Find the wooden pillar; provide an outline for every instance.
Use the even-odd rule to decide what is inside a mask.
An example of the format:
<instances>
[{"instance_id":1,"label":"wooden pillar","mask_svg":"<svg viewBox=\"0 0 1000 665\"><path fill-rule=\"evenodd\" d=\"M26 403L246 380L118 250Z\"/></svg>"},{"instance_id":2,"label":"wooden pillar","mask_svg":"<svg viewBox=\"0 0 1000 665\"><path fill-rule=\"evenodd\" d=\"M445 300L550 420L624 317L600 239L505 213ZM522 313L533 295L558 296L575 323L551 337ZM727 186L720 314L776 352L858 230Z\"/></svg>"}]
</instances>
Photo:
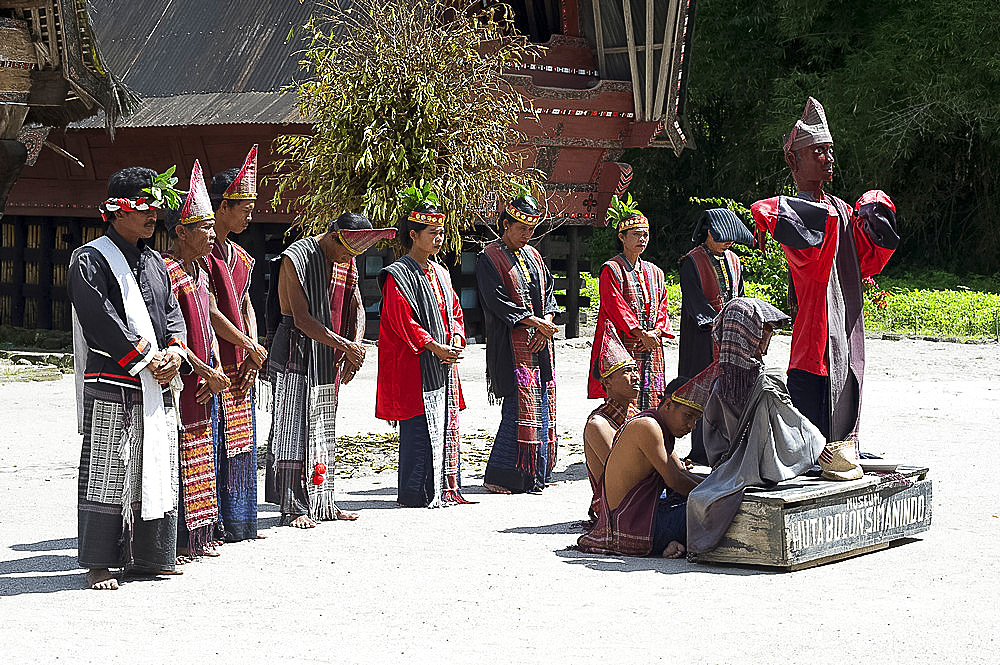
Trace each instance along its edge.
<instances>
[{"instance_id":1,"label":"wooden pillar","mask_svg":"<svg viewBox=\"0 0 1000 665\"><path fill-rule=\"evenodd\" d=\"M52 329L52 286L53 273L52 254L55 248L55 232L56 220L50 216L39 219L40 227L40 239L37 257L38 271L37 306L37 328L47 330Z\"/></svg>"},{"instance_id":2,"label":"wooden pillar","mask_svg":"<svg viewBox=\"0 0 1000 665\"><path fill-rule=\"evenodd\" d=\"M24 256L27 242L25 217L16 215L13 219L14 227L14 247L18 249L13 256L13 267L11 283L14 287L12 295L12 308L11 325L23 328L25 309L24 291L25 285L25 263Z\"/></svg>"},{"instance_id":3,"label":"wooden pillar","mask_svg":"<svg viewBox=\"0 0 1000 665\"><path fill-rule=\"evenodd\" d=\"M579 270L580 243L579 236L579 226L568 226L568 234L569 248L567 264L567 282L566 299L568 320L565 329L565 335L567 339L575 338L579 336L580 317L579 296L581 285Z\"/></svg>"}]
</instances>

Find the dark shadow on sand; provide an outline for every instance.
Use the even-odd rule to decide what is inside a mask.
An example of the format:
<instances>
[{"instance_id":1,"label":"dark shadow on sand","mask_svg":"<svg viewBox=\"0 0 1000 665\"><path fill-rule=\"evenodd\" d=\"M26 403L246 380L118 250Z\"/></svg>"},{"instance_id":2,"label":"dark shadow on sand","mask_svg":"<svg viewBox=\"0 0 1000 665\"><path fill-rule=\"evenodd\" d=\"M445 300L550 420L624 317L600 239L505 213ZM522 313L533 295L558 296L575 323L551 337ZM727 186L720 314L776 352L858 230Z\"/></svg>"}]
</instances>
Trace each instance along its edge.
<instances>
[{"instance_id":1,"label":"dark shadow on sand","mask_svg":"<svg viewBox=\"0 0 1000 665\"><path fill-rule=\"evenodd\" d=\"M52 572L76 570L81 569L76 555L38 555L12 560L0 561L0 575L7 575L17 573Z\"/></svg>"},{"instance_id":2,"label":"dark shadow on sand","mask_svg":"<svg viewBox=\"0 0 1000 665\"><path fill-rule=\"evenodd\" d=\"M354 501L337 498L336 502L337 506L342 510L349 511L356 511L404 508L396 503L395 498L395 490L392 494L393 499L383 500ZM349 496L354 495L353 491Z\"/></svg>"},{"instance_id":3,"label":"dark shadow on sand","mask_svg":"<svg viewBox=\"0 0 1000 665\"><path fill-rule=\"evenodd\" d=\"M273 517L258 518L257 525L258 532L259 531L272 528L278 526L280 522L280 516L271 516Z\"/></svg>"},{"instance_id":4,"label":"dark shadow on sand","mask_svg":"<svg viewBox=\"0 0 1000 665\"><path fill-rule=\"evenodd\" d=\"M76 573L48 576L16 577L12 578L0 577L0 597L16 596L26 594L50 593L75 590L84 590L86 581L85 577L86 573L82 570Z\"/></svg>"},{"instance_id":5,"label":"dark shadow on sand","mask_svg":"<svg viewBox=\"0 0 1000 665\"><path fill-rule=\"evenodd\" d=\"M37 555L14 560L0 561L0 597L20 595L27 593L49 593L83 588L85 583L85 572L80 567L76 555ZM66 542L75 548L76 538L50 541L28 545L15 546L11 548L25 550L33 545L43 545L39 549L30 551L44 551L48 549L58 549L48 544ZM29 573L51 573L64 571L78 571L57 575L38 575L11 577L6 575ZM58 547L66 550L68 547Z\"/></svg>"},{"instance_id":6,"label":"dark shadow on sand","mask_svg":"<svg viewBox=\"0 0 1000 665\"><path fill-rule=\"evenodd\" d=\"M35 543L19 544L11 545L9 548L15 551L29 551L34 552L64 550L76 550L78 546L77 538L65 538L40 541Z\"/></svg>"},{"instance_id":7,"label":"dark shadow on sand","mask_svg":"<svg viewBox=\"0 0 1000 665\"><path fill-rule=\"evenodd\" d=\"M565 522L547 525L513 527L499 531L498 533L537 534L584 534L587 530L579 519L573 521Z\"/></svg>"},{"instance_id":8,"label":"dark shadow on sand","mask_svg":"<svg viewBox=\"0 0 1000 665\"><path fill-rule=\"evenodd\" d=\"M387 486L366 490L352 491L349 495L356 496L354 495L371 496L395 496L397 493L397 487Z\"/></svg>"},{"instance_id":9,"label":"dark shadow on sand","mask_svg":"<svg viewBox=\"0 0 1000 665\"><path fill-rule=\"evenodd\" d=\"M561 471L555 471L552 473L551 482L575 481L588 478L586 466L584 462L578 462L568 465L567 468Z\"/></svg>"},{"instance_id":10,"label":"dark shadow on sand","mask_svg":"<svg viewBox=\"0 0 1000 665\"><path fill-rule=\"evenodd\" d=\"M565 560L568 564L585 566L595 571L608 572L633 572L653 570L667 574L695 573L702 574L717 574L741 576L783 574L782 571L764 567L703 565L689 562L685 559L666 559L658 557L631 557L616 555L587 554L578 550L572 545L561 550L556 550L555 554Z\"/></svg>"}]
</instances>

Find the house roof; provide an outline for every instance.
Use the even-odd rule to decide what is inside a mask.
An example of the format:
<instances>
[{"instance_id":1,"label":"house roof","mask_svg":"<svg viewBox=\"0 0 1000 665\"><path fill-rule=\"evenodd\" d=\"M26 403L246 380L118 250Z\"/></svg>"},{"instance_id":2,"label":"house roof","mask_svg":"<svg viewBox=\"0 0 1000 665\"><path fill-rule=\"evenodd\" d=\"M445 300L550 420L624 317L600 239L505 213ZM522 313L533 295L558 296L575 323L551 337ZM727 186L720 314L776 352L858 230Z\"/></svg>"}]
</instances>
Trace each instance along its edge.
<instances>
[{"instance_id":1,"label":"house roof","mask_svg":"<svg viewBox=\"0 0 1000 665\"><path fill-rule=\"evenodd\" d=\"M319 2L287 0L167 0L166 4L144 0L86 0L105 60L122 81L142 97L142 105L133 115L118 122L123 127L299 122L294 94L281 94L280 90L300 75L298 54L304 47L300 31ZM72 125L76 128L103 127L102 115Z\"/></svg>"}]
</instances>

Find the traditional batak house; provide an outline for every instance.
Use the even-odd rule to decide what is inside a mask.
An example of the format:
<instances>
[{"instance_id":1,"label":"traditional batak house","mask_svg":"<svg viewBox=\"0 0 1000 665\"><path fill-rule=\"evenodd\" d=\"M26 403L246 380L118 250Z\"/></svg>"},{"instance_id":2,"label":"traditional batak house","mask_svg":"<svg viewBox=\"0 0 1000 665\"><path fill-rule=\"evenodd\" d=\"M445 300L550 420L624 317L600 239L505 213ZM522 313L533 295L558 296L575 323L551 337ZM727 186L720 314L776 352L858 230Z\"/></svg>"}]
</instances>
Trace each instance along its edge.
<instances>
[{"instance_id":1,"label":"traditional batak house","mask_svg":"<svg viewBox=\"0 0 1000 665\"><path fill-rule=\"evenodd\" d=\"M258 0L172 0L167 2L83 0L59 3L87 7L106 60L143 100L135 112L118 122L114 142L105 129L104 113L49 134L48 141L83 165L51 151L42 151L34 165L25 167L9 196L3 223L5 246L23 249L23 260L4 270L0 295L0 324L64 329L69 326L64 267L73 248L100 234L102 227L96 206L103 199L108 175L136 162L161 171L175 163L181 172L198 158L208 174L240 165L250 146L258 143L260 172L267 174L273 139L280 134L309 131L296 112L294 95L280 93L298 74L298 43L288 39L290 31L304 24L317 3ZM527 113L518 127L528 138L525 147L547 179L547 206L556 230L542 239L542 250L557 271L566 274L567 335L575 336L579 327L580 242L592 226L603 226L611 196L627 189L632 167L620 161L625 148L659 146L681 152L690 142L682 119L693 22L694 0L518 0L510 3L520 30L548 48L543 57L510 73L510 81L534 105L536 118ZM253 223L238 241L260 258L280 250L290 216L270 208L271 185L262 181ZM472 335L479 319L470 259L454 269ZM374 276L388 257L372 251L358 265L367 276ZM257 271L251 293L260 299L265 288L263 271ZM378 298L374 280L366 279L366 305ZM186 184L187 172L177 173Z\"/></svg>"},{"instance_id":2,"label":"traditional batak house","mask_svg":"<svg viewBox=\"0 0 1000 665\"><path fill-rule=\"evenodd\" d=\"M55 241L53 225L13 215L4 219L4 207L9 194L26 167L31 172L44 146L43 165L73 159L56 144L47 140L52 129L102 113L102 129L113 135L115 121L139 100L113 77L97 50L87 5L77 0L0 0L0 218L2 226L2 245L0 249L0 323L25 322L43 328L67 326L67 320L54 321L49 307L52 279L64 280L69 254L53 257L53 250L60 244ZM59 261L62 274L53 276L53 260ZM65 170L53 169L52 177ZM59 298L67 298L63 289Z\"/></svg>"}]
</instances>

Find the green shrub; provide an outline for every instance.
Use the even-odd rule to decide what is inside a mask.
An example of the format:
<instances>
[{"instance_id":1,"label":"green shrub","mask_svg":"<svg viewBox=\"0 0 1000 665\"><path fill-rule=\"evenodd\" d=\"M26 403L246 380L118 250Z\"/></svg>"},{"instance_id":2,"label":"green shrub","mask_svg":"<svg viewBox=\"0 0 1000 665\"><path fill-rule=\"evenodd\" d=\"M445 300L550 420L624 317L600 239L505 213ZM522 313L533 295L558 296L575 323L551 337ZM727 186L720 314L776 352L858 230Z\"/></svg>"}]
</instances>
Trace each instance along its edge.
<instances>
[{"instance_id":1,"label":"green shrub","mask_svg":"<svg viewBox=\"0 0 1000 665\"><path fill-rule=\"evenodd\" d=\"M865 299L865 323L867 329L904 334L967 338L999 337L1000 300L995 279L986 277L960 278L952 274L936 271L930 273L902 278L876 278L878 283L887 294L884 307L880 308L868 292ZM957 282L962 280L990 291L976 291ZM928 283L939 288L925 288Z\"/></svg>"}]
</instances>

